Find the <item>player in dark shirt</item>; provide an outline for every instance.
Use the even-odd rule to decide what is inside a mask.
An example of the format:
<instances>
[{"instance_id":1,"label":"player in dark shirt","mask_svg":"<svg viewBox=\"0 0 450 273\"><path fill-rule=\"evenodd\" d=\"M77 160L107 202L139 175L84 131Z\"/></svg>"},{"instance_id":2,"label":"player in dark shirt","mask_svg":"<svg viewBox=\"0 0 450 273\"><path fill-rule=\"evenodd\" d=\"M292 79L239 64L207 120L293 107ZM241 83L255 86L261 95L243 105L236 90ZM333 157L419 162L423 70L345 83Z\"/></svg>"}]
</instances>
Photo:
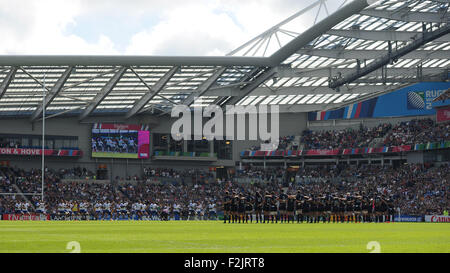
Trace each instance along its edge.
<instances>
[{"instance_id":1,"label":"player in dark shirt","mask_svg":"<svg viewBox=\"0 0 450 273\"><path fill-rule=\"evenodd\" d=\"M282 223L287 220L287 205L288 195L284 193L281 193L278 199L279 203L279 204L280 222Z\"/></svg>"},{"instance_id":2,"label":"player in dark shirt","mask_svg":"<svg viewBox=\"0 0 450 273\"><path fill-rule=\"evenodd\" d=\"M267 192L266 191L263 201L263 210L264 218L263 223L265 223L267 219L267 223L269 223L269 219L271 215L271 203L272 195L271 195Z\"/></svg>"},{"instance_id":3,"label":"player in dark shirt","mask_svg":"<svg viewBox=\"0 0 450 273\"><path fill-rule=\"evenodd\" d=\"M362 196L357 195L356 197L355 195L354 208L354 215L355 217L354 222L357 223L361 222L362 212Z\"/></svg>"},{"instance_id":4,"label":"player in dark shirt","mask_svg":"<svg viewBox=\"0 0 450 273\"><path fill-rule=\"evenodd\" d=\"M286 212L287 216L287 222L289 223L291 220L293 224L294 223L294 219L295 205L296 201L295 197L297 196L293 195L289 195L288 197L287 204L287 208Z\"/></svg>"},{"instance_id":5,"label":"player in dark shirt","mask_svg":"<svg viewBox=\"0 0 450 273\"><path fill-rule=\"evenodd\" d=\"M249 218L250 220L251 224L252 223L253 217L253 203L254 203L252 195L249 192L245 198L245 222L248 223Z\"/></svg>"},{"instance_id":6,"label":"player in dark shirt","mask_svg":"<svg viewBox=\"0 0 450 273\"><path fill-rule=\"evenodd\" d=\"M272 222L273 224L275 219L275 223L278 223L278 219L277 214L278 216L277 199L278 199L275 193L276 192L272 192L271 196L273 197L269 200L271 200L270 211L270 213Z\"/></svg>"},{"instance_id":7,"label":"player in dark shirt","mask_svg":"<svg viewBox=\"0 0 450 273\"><path fill-rule=\"evenodd\" d=\"M230 206L232 218L232 223L236 223L237 222L239 217L238 213L239 197L237 194L235 194L232 199L231 202L231 208Z\"/></svg>"},{"instance_id":8,"label":"player in dark shirt","mask_svg":"<svg viewBox=\"0 0 450 273\"><path fill-rule=\"evenodd\" d=\"M256 192L254 200L254 209L256 216L256 222L262 222L263 220L262 218L263 198L260 192Z\"/></svg>"},{"instance_id":9,"label":"player in dark shirt","mask_svg":"<svg viewBox=\"0 0 450 273\"><path fill-rule=\"evenodd\" d=\"M239 195L238 204L238 219L239 223L241 223L241 219L243 223L245 220L246 198L241 194Z\"/></svg>"},{"instance_id":10,"label":"player in dark shirt","mask_svg":"<svg viewBox=\"0 0 450 273\"><path fill-rule=\"evenodd\" d=\"M227 219L229 224L231 221L231 198L232 200L230 193L227 191L225 191L224 202L223 201L224 219L224 223L226 223Z\"/></svg>"},{"instance_id":11,"label":"player in dark shirt","mask_svg":"<svg viewBox=\"0 0 450 273\"><path fill-rule=\"evenodd\" d=\"M297 223L303 222L303 214L302 210L303 206L303 197L300 190L298 190L295 198L296 203L296 207Z\"/></svg>"}]
</instances>

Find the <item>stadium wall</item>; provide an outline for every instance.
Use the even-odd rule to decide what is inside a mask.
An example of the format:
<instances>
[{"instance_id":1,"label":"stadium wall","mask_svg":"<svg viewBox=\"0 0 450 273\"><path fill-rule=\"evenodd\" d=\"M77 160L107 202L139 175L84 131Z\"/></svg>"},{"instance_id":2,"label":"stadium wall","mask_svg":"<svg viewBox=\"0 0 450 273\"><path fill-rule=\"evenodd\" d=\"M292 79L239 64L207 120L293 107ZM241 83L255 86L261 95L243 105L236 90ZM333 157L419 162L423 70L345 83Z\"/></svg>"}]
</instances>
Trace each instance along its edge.
<instances>
[{"instance_id":1,"label":"stadium wall","mask_svg":"<svg viewBox=\"0 0 450 273\"><path fill-rule=\"evenodd\" d=\"M128 120L125 120L119 116L98 116L90 117L80 122L77 117L57 117L46 120L46 135L65 136L74 136L78 137L78 147L82 151L82 155L78 157L67 158L59 157L46 157L46 165L50 168L54 169L80 167L95 171L99 165L107 165L110 177L123 177L142 173L143 168L148 166L157 167L168 167L176 169L197 168L207 168L213 166L236 166L236 161L240 161L240 152L245 149L259 145L262 141L233 141L233 160L220 160L212 162L192 161L161 161L149 159L104 159L91 157L91 134L93 123L112 123L145 124L149 125L151 136L150 154L152 151L152 145L153 133L170 133L172 124L176 119L168 117L154 117L145 115L141 115ZM40 120L32 124L28 118L5 118L0 120L0 134L42 135L42 123ZM307 113L284 113L280 115L280 136L289 135L300 135L302 131L306 129L307 117ZM40 156L9 156L1 155L0 160L9 161L11 166L27 169L34 168L40 168L41 164ZM237 122L235 122L235 131L242 129L237 127ZM248 116L245 121L248 125Z\"/></svg>"}]
</instances>

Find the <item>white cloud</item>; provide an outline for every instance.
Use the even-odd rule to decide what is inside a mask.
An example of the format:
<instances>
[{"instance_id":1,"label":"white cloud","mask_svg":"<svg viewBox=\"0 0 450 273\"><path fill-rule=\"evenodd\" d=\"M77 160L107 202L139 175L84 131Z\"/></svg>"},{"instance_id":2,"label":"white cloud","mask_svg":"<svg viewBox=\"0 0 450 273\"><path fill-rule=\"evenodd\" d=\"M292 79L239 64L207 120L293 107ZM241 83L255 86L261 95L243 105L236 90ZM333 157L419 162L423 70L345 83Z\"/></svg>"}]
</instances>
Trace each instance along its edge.
<instances>
[{"instance_id":1,"label":"white cloud","mask_svg":"<svg viewBox=\"0 0 450 273\"><path fill-rule=\"evenodd\" d=\"M198 0L194 1L170 0L135 0L131 1L115 0L24 0L18 1L0 0L0 37L4 37L0 43L0 54L106 54L191 55L224 55L310 3L293 0L248 0L244 1L234 0ZM150 17L156 21L149 25L130 29L130 36L120 36L121 41L114 40L107 36L105 30L99 29L93 37L83 37L83 32L73 32L78 28L96 28L96 24L79 26L81 19L86 17L105 20L114 20L118 18L125 18L124 22L131 21L144 21ZM118 51L118 42L128 45Z\"/></svg>"},{"instance_id":2,"label":"white cloud","mask_svg":"<svg viewBox=\"0 0 450 273\"><path fill-rule=\"evenodd\" d=\"M163 20L151 29L144 30L134 35L131 40L129 46L126 51L127 54L144 54L167 55L225 55L232 47L236 45L236 41L245 39L245 31L240 28L235 24L230 16L223 12L216 12L212 6L204 6L192 5L192 6L176 8L166 13Z\"/></svg>"},{"instance_id":3,"label":"white cloud","mask_svg":"<svg viewBox=\"0 0 450 273\"><path fill-rule=\"evenodd\" d=\"M108 37L100 35L95 43L90 43L81 37L68 33L64 32L69 25L76 24L76 18L81 12L80 1L38 0L40 1L9 1L0 5L0 15L6 15L0 17L0 36L4 37L0 45L0 54L118 54L112 42Z\"/></svg>"}]
</instances>

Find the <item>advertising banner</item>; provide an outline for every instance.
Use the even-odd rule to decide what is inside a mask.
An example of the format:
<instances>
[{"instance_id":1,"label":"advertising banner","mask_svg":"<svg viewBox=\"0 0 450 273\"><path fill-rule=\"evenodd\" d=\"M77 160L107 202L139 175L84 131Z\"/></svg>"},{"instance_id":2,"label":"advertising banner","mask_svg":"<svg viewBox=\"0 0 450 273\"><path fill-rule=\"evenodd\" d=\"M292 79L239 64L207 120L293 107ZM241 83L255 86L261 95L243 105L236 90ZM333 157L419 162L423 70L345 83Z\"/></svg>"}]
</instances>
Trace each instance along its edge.
<instances>
[{"instance_id":1,"label":"advertising banner","mask_svg":"<svg viewBox=\"0 0 450 273\"><path fill-rule=\"evenodd\" d=\"M50 216L49 215L39 214L23 214L25 215L19 214L3 214L2 220L17 221L39 221L50 220Z\"/></svg>"},{"instance_id":2,"label":"advertising banner","mask_svg":"<svg viewBox=\"0 0 450 273\"><path fill-rule=\"evenodd\" d=\"M437 122L443 122L450 121L450 106L446 106L448 107L442 107L436 108L437 114L436 116Z\"/></svg>"},{"instance_id":3,"label":"advertising banner","mask_svg":"<svg viewBox=\"0 0 450 273\"><path fill-rule=\"evenodd\" d=\"M310 150L306 151L306 155L319 155L317 156L324 155L338 155L340 150L336 150L338 149L334 150Z\"/></svg>"},{"instance_id":4,"label":"advertising banner","mask_svg":"<svg viewBox=\"0 0 450 273\"><path fill-rule=\"evenodd\" d=\"M42 153L42 149L32 149L12 148L0 148L0 155L7 155L28 156L40 156ZM44 155L46 156L67 157L74 157L81 156L82 152L79 150L61 150L49 149L45 149L44 151Z\"/></svg>"},{"instance_id":5,"label":"advertising banner","mask_svg":"<svg viewBox=\"0 0 450 273\"><path fill-rule=\"evenodd\" d=\"M371 154L380 153L392 153L405 152L427 150L439 149L443 149L450 148L450 141L446 141L444 142L425 143L421 144L409 145L386 147L372 148L362 148L346 149L338 150L340 149L328 150L290 150L282 151L284 150L272 151L244 151L240 153L241 157L259 157L257 156L266 157L278 157L282 156L289 157L312 156L330 156L342 154L343 155Z\"/></svg>"},{"instance_id":6,"label":"advertising banner","mask_svg":"<svg viewBox=\"0 0 450 273\"><path fill-rule=\"evenodd\" d=\"M400 215L400 218L399 216L395 216L394 218L394 222L422 222L422 217L420 216L401 215Z\"/></svg>"},{"instance_id":7,"label":"advertising banner","mask_svg":"<svg viewBox=\"0 0 450 273\"><path fill-rule=\"evenodd\" d=\"M425 217L425 221L427 222L442 223L450 223L450 216L438 215L426 215Z\"/></svg>"},{"instance_id":8,"label":"advertising banner","mask_svg":"<svg viewBox=\"0 0 450 273\"><path fill-rule=\"evenodd\" d=\"M354 104L332 111L314 112L308 113L308 121L322 120L345 119L369 118L392 117L411 116L434 115L436 114L435 106L443 106L448 105L450 101L443 103L433 103L433 100L450 88L450 82L423 82L384 95Z\"/></svg>"}]
</instances>

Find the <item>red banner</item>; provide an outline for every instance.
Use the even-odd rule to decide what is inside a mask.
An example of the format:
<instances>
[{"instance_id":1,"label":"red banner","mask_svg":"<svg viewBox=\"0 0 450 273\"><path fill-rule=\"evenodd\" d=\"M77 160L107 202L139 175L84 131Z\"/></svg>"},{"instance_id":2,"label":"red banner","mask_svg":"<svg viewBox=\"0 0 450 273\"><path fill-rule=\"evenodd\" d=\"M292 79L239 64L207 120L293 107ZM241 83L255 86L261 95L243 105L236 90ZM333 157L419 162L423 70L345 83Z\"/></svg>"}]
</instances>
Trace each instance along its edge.
<instances>
[{"instance_id":1,"label":"red banner","mask_svg":"<svg viewBox=\"0 0 450 273\"><path fill-rule=\"evenodd\" d=\"M118 124L100 123L96 123L95 125L94 123L93 129L102 129L119 130L138 131L146 131L146 130L145 126L140 125L126 124Z\"/></svg>"},{"instance_id":2,"label":"red banner","mask_svg":"<svg viewBox=\"0 0 450 273\"><path fill-rule=\"evenodd\" d=\"M50 220L50 215L40 214L23 214L25 215L19 214L3 214L3 220L16 221L37 221Z\"/></svg>"},{"instance_id":3,"label":"red banner","mask_svg":"<svg viewBox=\"0 0 450 273\"><path fill-rule=\"evenodd\" d=\"M437 117L437 122L441 122L450 121L450 106L445 106L447 107L442 107L436 108L437 114L436 119Z\"/></svg>"},{"instance_id":4,"label":"red banner","mask_svg":"<svg viewBox=\"0 0 450 273\"><path fill-rule=\"evenodd\" d=\"M337 155L339 154L339 150L337 149L333 150L310 150L306 151L306 155Z\"/></svg>"},{"instance_id":5,"label":"red banner","mask_svg":"<svg viewBox=\"0 0 450 273\"><path fill-rule=\"evenodd\" d=\"M42 153L42 149L32 149L12 148L0 148L0 155L8 155L29 156L40 156ZM63 150L45 149L44 151L44 155L47 156L68 157L74 157L81 156L81 151L79 150Z\"/></svg>"},{"instance_id":6,"label":"red banner","mask_svg":"<svg viewBox=\"0 0 450 273\"><path fill-rule=\"evenodd\" d=\"M399 146L391 147L392 151L391 149L391 152L396 152L411 151L411 145L402 145L404 146Z\"/></svg>"},{"instance_id":7,"label":"red banner","mask_svg":"<svg viewBox=\"0 0 450 273\"><path fill-rule=\"evenodd\" d=\"M425 217L425 221L427 222L444 223L450 223L450 216L438 215L426 215Z\"/></svg>"}]
</instances>

